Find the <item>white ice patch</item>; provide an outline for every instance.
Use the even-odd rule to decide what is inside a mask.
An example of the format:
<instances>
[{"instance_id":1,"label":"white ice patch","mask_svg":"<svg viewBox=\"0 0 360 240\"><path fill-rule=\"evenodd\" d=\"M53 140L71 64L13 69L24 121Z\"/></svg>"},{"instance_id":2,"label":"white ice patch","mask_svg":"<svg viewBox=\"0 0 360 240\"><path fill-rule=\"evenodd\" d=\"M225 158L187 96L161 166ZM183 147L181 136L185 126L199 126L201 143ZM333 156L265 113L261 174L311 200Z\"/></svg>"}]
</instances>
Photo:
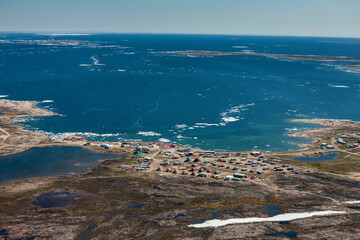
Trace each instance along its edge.
<instances>
[{"instance_id":1,"label":"white ice patch","mask_svg":"<svg viewBox=\"0 0 360 240\"><path fill-rule=\"evenodd\" d=\"M224 117L223 116L222 121L227 122L225 123L232 122L239 121L240 119L233 117Z\"/></svg>"},{"instance_id":2,"label":"white ice patch","mask_svg":"<svg viewBox=\"0 0 360 240\"><path fill-rule=\"evenodd\" d=\"M272 217L262 218L255 217L249 218L236 218L224 220L217 220L219 219L209 220L202 223L196 224L187 225L189 226L187 227L200 228L214 228L228 225L233 224L257 223L262 222L274 222L291 221L306 218L318 216L320 216L344 214L347 212L343 211L332 211L327 211L306 212L302 213L292 213L280 214Z\"/></svg>"},{"instance_id":3,"label":"white ice patch","mask_svg":"<svg viewBox=\"0 0 360 240\"><path fill-rule=\"evenodd\" d=\"M158 133L151 131L143 132L145 131L140 131L136 134L144 136L162 136L160 135L162 134Z\"/></svg>"},{"instance_id":4,"label":"white ice patch","mask_svg":"<svg viewBox=\"0 0 360 240\"><path fill-rule=\"evenodd\" d=\"M79 66L84 67L91 67L93 65L91 64L79 64Z\"/></svg>"},{"instance_id":5,"label":"white ice patch","mask_svg":"<svg viewBox=\"0 0 360 240\"><path fill-rule=\"evenodd\" d=\"M53 103L55 101L51 100L43 100L42 103Z\"/></svg>"},{"instance_id":6,"label":"white ice patch","mask_svg":"<svg viewBox=\"0 0 360 240\"><path fill-rule=\"evenodd\" d=\"M185 124L178 124L174 126L179 129L181 129L189 127Z\"/></svg>"},{"instance_id":7,"label":"white ice patch","mask_svg":"<svg viewBox=\"0 0 360 240\"><path fill-rule=\"evenodd\" d=\"M204 127L213 126L219 126L219 124L213 123L214 124L206 123L197 123L194 125L199 126L206 126Z\"/></svg>"},{"instance_id":8,"label":"white ice patch","mask_svg":"<svg viewBox=\"0 0 360 240\"><path fill-rule=\"evenodd\" d=\"M9 96L10 95L0 95L0 98L5 98Z\"/></svg>"},{"instance_id":9,"label":"white ice patch","mask_svg":"<svg viewBox=\"0 0 360 240\"><path fill-rule=\"evenodd\" d=\"M170 140L165 138L161 138L160 137L159 142L164 143L169 143L170 141Z\"/></svg>"},{"instance_id":10,"label":"white ice patch","mask_svg":"<svg viewBox=\"0 0 360 240\"><path fill-rule=\"evenodd\" d=\"M353 201L344 201L344 203L349 204L360 204L360 200L357 200Z\"/></svg>"},{"instance_id":11,"label":"white ice patch","mask_svg":"<svg viewBox=\"0 0 360 240\"><path fill-rule=\"evenodd\" d=\"M98 66L102 66L106 64L101 64L99 60L99 59L94 56L92 56L89 58L93 60L93 65Z\"/></svg>"},{"instance_id":12,"label":"white ice patch","mask_svg":"<svg viewBox=\"0 0 360 240\"><path fill-rule=\"evenodd\" d=\"M116 71L121 72L125 72L127 70L123 69L119 69Z\"/></svg>"},{"instance_id":13,"label":"white ice patch","mask_svg":"<svg viewBox=\"0 0 360 240\"><path fill-rule=\"evenodd\" d=\"M248 46L232 46L232 48L248 48Z\"/></svg>"},{"instance_id":14,"label":"white ice patch","mask_svg":"<svg viewBox=\"0 0 360 240\"><path fill-rule=\"evenodd\" d=\"M349 86L343 85L335 85L327 84L331 87L338 88L349 88Z\"/></svg>"},{"instance_id":15,"label":"white ice patch","mask_svg":"<svg viewBox=\"0 0 360 240\"><path fill-rule=\"evenodd\" d=\"M249 104L243 104L231 107L231 108L221 113L220 116L222 117L221 120L220 124L221 126L225 126L227 123L232 122L238 121L244 118L240 118L240 113L249 109L246 107L254 106L255 104L256 103L251 103Z\"/></svg>"},{"instance_id":16,"label":"white ice patch","mask_svg":"<svg viewBox=\"0 0 360 240\"><path fill-rule=\"evenodd\" d=\"M299 131L299 129L294 127L295 128L286 128L284 129L288 132L294 132Z\"/></svg>"},{"instance_id":17,"label":"white ice patch","mask_svg":"<svg viewBox=\"0 0 360 240\"><path fill-rule=\"evenodd\" d=\"M179 139L191 139L191 137L187 137L182 135L177 135L176 137Z\"/></svg>"},{"instance_id":18,"label":"white ice patch","mask_svg":"<svg viewBox=\"0 0 360 240\"><path fill-rule=\"evenodd\" d=\"M51 139L64 138L71 136L81 136L86 138L87 137L91 138L92 137L116 137L123 136L123 134L119 133L114 133L116 134L111 133L99 134L100 133L86 132L73 132L57 133L42 131L41 130L38 132L41 132L45 134L51 138Z\"/></svg>"}]
</instances>

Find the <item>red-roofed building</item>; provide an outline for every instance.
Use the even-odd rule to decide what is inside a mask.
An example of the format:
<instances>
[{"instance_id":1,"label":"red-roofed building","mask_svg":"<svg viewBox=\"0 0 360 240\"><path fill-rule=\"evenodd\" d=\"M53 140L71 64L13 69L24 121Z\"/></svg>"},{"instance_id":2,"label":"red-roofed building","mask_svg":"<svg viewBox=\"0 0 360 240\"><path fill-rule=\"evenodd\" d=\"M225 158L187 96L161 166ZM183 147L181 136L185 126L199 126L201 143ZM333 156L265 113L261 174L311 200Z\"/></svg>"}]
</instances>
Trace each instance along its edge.
<instances>
[{"instance_id":1,"label":"red-roofed building","mask_svg":"<svg viewBox=\"0 0 360 240\"><path fill-rule=\"evenodd\" d=\"M68 137L64 138L64 140L71 141L85 141L85 138L83 137L70 136L72 137Z\"/></svg>"}]
</instances>

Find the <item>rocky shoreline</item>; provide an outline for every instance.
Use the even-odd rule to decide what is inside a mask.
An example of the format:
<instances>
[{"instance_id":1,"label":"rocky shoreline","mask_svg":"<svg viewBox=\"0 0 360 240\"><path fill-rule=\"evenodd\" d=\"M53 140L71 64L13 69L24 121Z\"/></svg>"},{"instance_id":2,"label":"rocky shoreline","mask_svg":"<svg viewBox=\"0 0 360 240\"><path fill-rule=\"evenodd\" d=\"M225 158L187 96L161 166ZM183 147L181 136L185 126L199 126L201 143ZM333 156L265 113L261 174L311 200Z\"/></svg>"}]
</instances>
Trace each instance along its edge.
<instances>
[{"instance_id":1,"label":"rocky shoreline","mask_svg":"<svg viewBox=\"0 0 360 240\"><path fill-rule=\"evenodd\" d=\"M318 119L297 119L292 121L317 124L322 127L289 134L290 136L312 138L315 142L304 144L304 148L295 152L261 153L262 159L269 162L274 162L275 166L290 165L296 169L311 169L311 171L295 173L290 171L283 173L269 169L260 177L239 182L207 177L201 178L200 174L192 175L157 170L163 162L173 156L178 157L169 161L170 163L183 162L187 157L181 152L185 146L158 145L149 148L146 156L152 162L150 168L144 171L136 171L144 158L130 158L138 146L151 144L137 141L137 146L123 143L94 143L86 144L82 141L50 140L45 134L28 131L13 124L19 117L30 116L53 116L55 114L43 109L37 110L34 102L10 102L6 100L0 100L0 108L3 113L0 117L0 150L3 155L22 151L35 146L50 146L54 145L81 146L94 151L129 154L129 158L102 161L98 167L78 176L47 177L18 180L0 186L0 239L17 239L21 238L42 239L233 239L275 239L272 233L291 234L302 239L356 239L360 234L360 213L358 204L354 204L360 199L359 175L360 171L360 162L359 149L347 147L360 139L360 123L344 120ZM317 216L284 222L280 221L232 224L213 228L193 228L188 226L205 221L217 219L224 220L242 218L268 218L280 214L313 212L317 211L339 211L345 214L337 215ZM304 162L292 160L294 156L319 155L319 151L324 153L336 151L341 155L334 160L321 162ZM222 170L219 177L232 173L232 169L219 168L210 164L204 154L209 151L190 149L184 153L192 152L192 158L199 158L198 165ZM222 157L227 154L241 163L246 154L246 160L261 163L249 152L238 153L234 152L217 155L214 151L209 159L220 164ZM171 165L182 171L190 169L191 162L179 166ZM337 138L346 136L346 144L337 143ZM334 145L334 149L321 148L323 143ZM110 148L99 147L103 144L112 144ZM351 167L352 171L346 171Z\"/></svg>"}]
</instances>

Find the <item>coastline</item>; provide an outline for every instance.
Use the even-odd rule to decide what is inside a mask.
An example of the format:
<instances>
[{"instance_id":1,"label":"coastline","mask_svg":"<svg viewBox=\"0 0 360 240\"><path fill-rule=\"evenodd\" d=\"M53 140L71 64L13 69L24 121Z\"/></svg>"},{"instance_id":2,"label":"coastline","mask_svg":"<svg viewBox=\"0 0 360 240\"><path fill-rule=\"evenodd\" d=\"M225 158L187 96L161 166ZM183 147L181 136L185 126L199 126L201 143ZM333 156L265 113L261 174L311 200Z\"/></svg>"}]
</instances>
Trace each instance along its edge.
<instances>
[{"instance_id":1,"label":"coastline","mask_svg":"<svg viewBox=\"0 0 360 240\"><path fill-rule=\"evenodd\" d=\"M291 137L313 139L313 142L303 143L296 143L301 149L292 151L274 152L264 152L260 150L250 150L242 152L237 152L231 151L218 153L196 148L190 148L192 152L200 155L209 152L220 154L236 155L240 154L250 155L252 151L259 151L266 157L279 158L277 161L294 164L300 167L312 168L317 170L331 172L360 180L360 164L353 169L356 170L350 173L340 166L345 163L341 160L351 157L360 157L360 152L351 152L353 149L344 149L336 143L336 137L342 135L346 134L351 138L360 138L357 132L360 133L360 127L359 123L347 120L329 119L291 119L290 122L299 122L319 125L321 127L312 128L296 132L286 134ZM118 142L99 142L83 141L70 141L63 138L51 139L43 133L34 131L27 130L20 126L13 124L17 122L23 121L22 117L31 117L62 116L62 115L43 109L37 107L36 102L30 101L14 101L1 99L0 102L0 110L3 114L0 117L0 132L4 133L0 137L0 156L4 156L21 152L34 147L69 146L74 146L81 147L88 150L102 153L121 154L131 158L136 147L129 145L124 146L124 143ZM341 156L331 162L337 162L335 172L333 167L325 166L329 161L322 163L306 163L294 160L293 157L312 156L316 156L320 149L319 145L324 142L333 145L334 149L329 149L321 147L321 153L324 154L335 152L341 153ZM157 147L150 152L149 157L156 158L157 166L166 158L158 153L168 150L172 155L176 155L179 148L188 147L182 145L176 144L174 149L169 148ZM152 143L140 141L131 141L137 145L150 146ZM105 144L113 147L106 149L100 146ZM232 171L225 171L230 174Z\"/></svg>"},{"instance_id":2,"label":"coastline","mask_svg":"<svg viewBox=\"0 0 360 240\"><path fill-rule=\"evenodd\" d=\"M50 138L44 134L39 132L29 131L20 126L13 123L22 122L24 117L38 117L59 116L63 116L59 114L43 109L36 107L36 102L32 101L14 101L2 99L0 101L0 110L2 114L0 116L0 156L21 152L33 147L43 144L50 143Z\"/></svg>"},{"instance_id":3,"label":"coastline","mask_svg":"<svg viewBox=\"0 0 360 240\"><path fill-rule=\"evenodd\" d=\"M343 62L360 62L360 58L359 58L332 56L307 55L284 54L256 53L258 52L225 52L215 51L193 50L185 50L183 51L169 51L166 53L175 54L179 54L195 56L230 56L234 55L257 56L263 56L273 58L281 58L295 60L306 60L326 62L342 61ZM355 65L356 66L347 66L348 69L356 71L359 70L359 66Z\"/></svg>"},{"instance_id":4,"label":"coastline","mask_svg":"<svg viewBox=\"0 0 360 240\"><path fill-rule=\"evenodd\" d=\"M77 146L95 152L126 155L131 157L135 147L128 147L122 148L122 142L103 142L85 141L89 143L87 144L83 141L68 141L64 138L51 139L45 134L40 132L27 130L20 126L13 124L17 122L22 122L24 117L37 117L64 116L45 109L38 108L35 101L16 101L1 99L0 104L0 134L0 156L4 156L17 153L22 152L34 147L67 146ZM259 151L269 157L278 156L287 156L286 161L291 161L293 157L297 157L305 155L313 155L313 151L317 151L319 143L326 142L326 138L333 137L329 143L334 145L334 149L323 149L322 152L327 153L336 151L347 152L337 146L336 139L336 135L346 134L350 137L360 139L360 136L356 132L360 133L360 123L355 121L335 119L290 119L290 122L299 122L319 125L319 127L311 128L301 131L286 133L291 137L313 139L313 141L306 143L296 143L301 149L291 151L271 152L265 152L260 149L243 151L244 154L249 154L253 151ZM196 148L190 150L198 153L215 152ZM140 145L151 145L151 143L138 140L134 141L130 141ZM99 147L104 144L112 145L113 147L106 149ZM221 154L235 154L240 152L232 151L221 152ZM176 143L176 149L186 147Z\"/></svg>"},{"instance_id":5,"label":"coastline","mask_svg":"<svg viewBox=\"0 0 360 240\"><path fill-rule=\"evenodd\" d=\"M295 119L290 121L319 124L322 128L314 128L301 132L288 133L291 136L313 138L314 142L304 144L305 148L294 151L253 154L260 150L251 150L243 152L217 152L191 148L183 153L185 146L143 142L113 143L94 142L60 139L50 140L45 134L25 130L20 126L12 125L17 121L21 121L18 116L54 116L58 114L48 112L37 112L35 104L26 102L16 103L27 105L20 113L19 109L1 108L4 114L0 115L2 138L0 149L7 147L7 152L2 150L2 154L10 154L34 147L57 146L78 146L95 152L128 154L128 158L99 161L99 166L77 175L63 175L55 177L40 177L15 180L0 186L0 225L5 233L17 238L32 237L32 236L74 239L84 233L96 234L105 238L134 238L162 239L166 238L179 239L191 239L195 236L210 236L214 239L219 239L226 235L246 238L253 237L260 238L273 231L286 232L295 228L299 237L310 239L316 239L320 236L334 237L338 231L337 225L346 226L348 236L356 236L357 223L360 218L359 211L349 207L347 201L357 202L360 191L358 184L360 178L360 164L354 165L355 173L359 173L357 177L344 172L343 162L349 160L351 164L360 159L357 152L335 143L336 149L320 149L319 143L323 141L331 143L340 135L347 134L347 140L355 138L360 130L358 123L353 121L325 119ZM234 173L234 169L210 165L210 161L244 167L245 162L254 161L259 166L255 169L263 169L263 158L270 168L286 166L290 166L295 170L277 171L268 168L262 175L254 173L255 179L249 176L240 181L226 181L225 177ZM325 225L315 216L298 220L294 218L288 223L277 222L275 217L267 209L273 206L279 209L279 216L296 215L302 216L308 212L339 211L341 215L330 215L322 217L327 219ZM174 163L183 162L190 151L192 160L196 157L200 159L198 164L215 169L220 169L219 178L204 176L180 173L188 170L193 161L179 165ZM340 152L342 156L330 161L310 163L293 160L293 156L313 155L317 151L330 152ZM133 158L137 146L148 147L148 152L145 156L151 163L150 167L143 171L136 170L146 158ZM198 222L215 221L229 221L229 226L217 226L212 229L190 227ZM173 169L168 173L161 164L168 159ZM246 222L245 219L260 219L258 223ZM220 159L236 159L236 163L225 162ZM108 149L100 146L103 144L113 145ZM205 154L211 152L212 156L206 159ZM327 139L330 132L333 136Z\"/></svg>"}]
</instances>

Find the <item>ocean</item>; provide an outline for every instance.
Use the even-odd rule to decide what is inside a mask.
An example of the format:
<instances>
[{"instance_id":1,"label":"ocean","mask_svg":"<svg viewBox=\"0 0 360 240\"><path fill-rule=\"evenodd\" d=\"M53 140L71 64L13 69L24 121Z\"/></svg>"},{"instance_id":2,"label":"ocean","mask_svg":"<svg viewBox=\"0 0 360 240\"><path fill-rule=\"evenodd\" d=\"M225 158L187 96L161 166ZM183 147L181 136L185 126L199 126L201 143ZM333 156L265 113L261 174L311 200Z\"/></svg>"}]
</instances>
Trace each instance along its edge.
<instances>
[{"instance_id":1,"label":"ocean","mask_svg":"<svg viewBox=\"0 0 360 240\"><path fill-rule=\"evenodd\" d=\"M328 118L360 120L360 74L343 67L347 65L359 65L360 62L299 60L286 58L274 58L256 55L210 56L185 55L170 52L189 50L305 55L336 56L360 58L360 39L340 38L278 37L205 35L109 34L70 35L56 34L0 33L0 97L4 99L37 101L39 107L49 109L65 116L59 117L30 118L22 125L28 129L44 132L51 137L59 137L74 134L85 136L89 140L118 141L141 139L145 141L168 141L206 149L222 151L240 151L252 149L260 149L266 151L281 151L299 149L295 143L311 140L286 137L287 132L304 130L314 125L289 122L293 118Z\"/></svg>"}]
</instances>

